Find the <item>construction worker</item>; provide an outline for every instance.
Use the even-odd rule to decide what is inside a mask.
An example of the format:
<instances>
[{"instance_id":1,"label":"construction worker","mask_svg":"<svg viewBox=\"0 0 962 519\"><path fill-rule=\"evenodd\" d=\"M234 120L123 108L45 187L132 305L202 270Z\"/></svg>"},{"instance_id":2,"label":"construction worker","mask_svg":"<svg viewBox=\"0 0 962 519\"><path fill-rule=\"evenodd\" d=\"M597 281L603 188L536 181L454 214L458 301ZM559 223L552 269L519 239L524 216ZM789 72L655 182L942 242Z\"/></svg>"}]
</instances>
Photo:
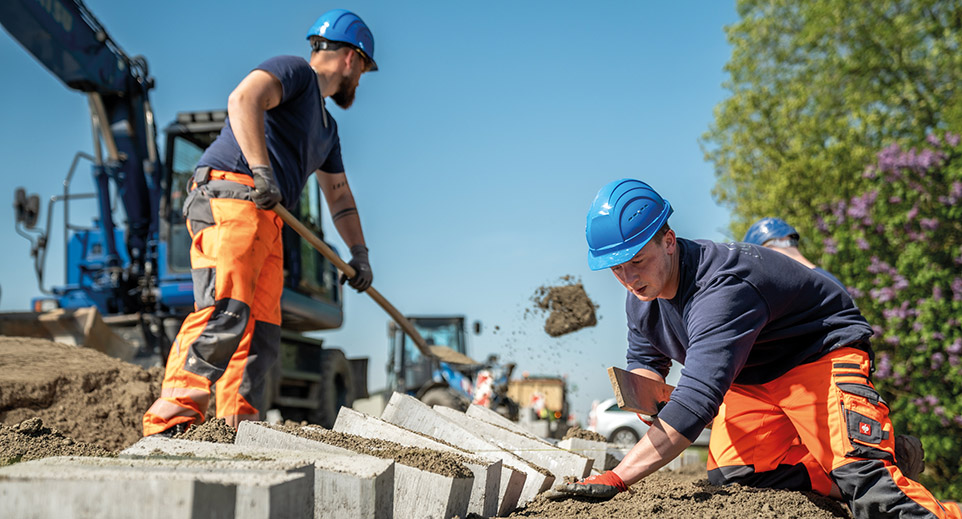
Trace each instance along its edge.
<instances>
[{"instance_id":1,"label":"construction worker","mask_svg":"<svg viewBox=\"0 0 962 519\"><path fill-rule=\"evenodd\" d=\"M842 282L829 272L819 267L802 255L798 248L800 235L795 228L782 219L771 217L766 217L755 222L747 231L742 241L762 246L781 253L825 276L843 288L847 288ZM924 448L919 438L909 435L895 435L895 456L897 464L904 474L911 479L916 480L918 475L924 472Z\"/></svg>"},{"instance_id":2,"label":"construction worker","mask_svg":"<svg viewBox=\"0 0 962 519\"><path fill-rule=\"evenodd\" d=\"M755 222L747 231L742 241L766 247L781 253L826 276L844 288L844 284L829 272L817 266L802 255L798 248L800 236L796 229L782 219L771 217L766 217Z\"/></svg>"},{"instance_id":3,"label":"construction worker","mask_svg":"<svg viewBox=\"0 0 962 519\"><path fill-rule=\"evenodd\" d=\"M336 122L325 107L327 97L344 109L352 105L361 74L376 70L373 35L367 25L354 12L338 9L323 13L306 33L311 50L309 61L295 56L278 56L261 63L237 85L228 98L228 117L222 132L201 157L183 209L192 238L191 261L196 310L186 318L168 356L161 396L143 416L143 435L172 435L206 419L211 386L216 383L217 415L235 428L240 421L260 418L256 403L263 392L264 376L278 355L280 343L280 301L283 285L282 219L271 210L278 203L293 211L311 174L316 174L336 228L353 255L349 263L357 273L348 283L359 292L368 289L373 277L357 208L344 171Z\"/></svg>"},{"instance_id":4,"label":"construction worker","mask_svg":"<svg viewBox=\"0 0 962 519\"><path fill-rule=\"evenodd\" d=\"M887 406L873 387L870 376L872 330L846 292L834 282L782 254L751 244L679 239L666 223L673 210L668 202L643 181L624 179L604 185L593 201L587 217L588 264L594 270L609 269L627 290L628 370L663 383L673 359L684 365L676 388L647 433L613 470L561 487L568 495L609 498L656 471L683 451L712 422L708 464L709 482L718 485L737 483L750 486L811 491L845 500L856 518L903 517L962 517L958 503L938 501L920 484L906 477L895 463L893 434Z\"/></svg>"}]
</instances>

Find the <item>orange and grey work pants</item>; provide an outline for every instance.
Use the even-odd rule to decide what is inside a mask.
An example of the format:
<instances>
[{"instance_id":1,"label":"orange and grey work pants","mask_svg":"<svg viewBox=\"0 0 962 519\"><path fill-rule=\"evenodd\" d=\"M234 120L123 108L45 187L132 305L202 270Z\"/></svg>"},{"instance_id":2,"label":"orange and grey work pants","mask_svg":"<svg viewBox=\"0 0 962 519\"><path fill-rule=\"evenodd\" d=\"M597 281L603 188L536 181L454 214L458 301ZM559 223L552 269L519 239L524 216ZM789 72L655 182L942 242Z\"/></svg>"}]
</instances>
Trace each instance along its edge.
<instances>
[{"instance_id":1,"label":"orange and grey work pants","mask_svg":"<svg viewBox=\"0 0 962 519\"><path fill-rule=\"evenodd\" d=\"M895 465L893 427L888 415L888 408L870 382L870 360L866 352L852 348L840 348L814 362L798 366L774 381L756 385L732 385L712 425L708 465L710 483L718 485L736 483L756 487L809 490L829 496L834 482L856 518L909 517L961 518L962 514L957 503L939 501L919 483L905 477Z\"/></svg>"},{"instance_id":2,"label":"orange and grey work pants","mask_svg":"<svg viewBox=\"0 0 962 519\"><path fill-rule=\"evenodd\" d=\"M247 175L199 168L183 209L192 240L190 255L195 304L195 310L187 316L171 348L167 361L161 395L143 416L144 436L159 433L179 424L202 423L207 413L212 384L216 384L216 416L234 427L242 420L257 419L266 374L277 357L280 343L280 299L283 288L282 220L272 211L258 209L250 199L253 180Z\"/></svg>"}]
</instances>

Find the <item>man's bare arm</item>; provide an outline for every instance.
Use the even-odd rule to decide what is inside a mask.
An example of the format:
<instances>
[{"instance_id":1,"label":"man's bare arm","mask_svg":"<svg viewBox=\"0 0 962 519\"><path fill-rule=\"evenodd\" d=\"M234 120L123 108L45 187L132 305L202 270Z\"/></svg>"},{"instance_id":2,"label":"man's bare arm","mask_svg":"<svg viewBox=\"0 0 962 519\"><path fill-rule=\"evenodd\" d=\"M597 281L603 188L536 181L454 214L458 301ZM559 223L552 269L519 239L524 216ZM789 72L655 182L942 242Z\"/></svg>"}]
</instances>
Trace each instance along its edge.
<instances>
[{"instance_id":1,"label":"man's bare arm","mask_svg":"<svg viewBox=\"0 0 962 519\"><path fill-rule=\"evenodd\" d=\"M334 225L343 240L348 247L353 247L359 245L366 245L356 204L345 173L329 173L318 171L316 176L321 189L324 194Z\"/></svg>"},{"instance_id":2,"label":"man's bare arm","mask_svg":"<svg viewBox=\"0 0 962 519\"><path fill-rule=\"evenodd\" d=\"M264 117L265 112L279 105L283 94L281 83L274 75L262 70L253 70L231 93L228 100L228 114L232 131L249 166L263 165L270 166L265 134Z\"/></svg>"}]
</instances>

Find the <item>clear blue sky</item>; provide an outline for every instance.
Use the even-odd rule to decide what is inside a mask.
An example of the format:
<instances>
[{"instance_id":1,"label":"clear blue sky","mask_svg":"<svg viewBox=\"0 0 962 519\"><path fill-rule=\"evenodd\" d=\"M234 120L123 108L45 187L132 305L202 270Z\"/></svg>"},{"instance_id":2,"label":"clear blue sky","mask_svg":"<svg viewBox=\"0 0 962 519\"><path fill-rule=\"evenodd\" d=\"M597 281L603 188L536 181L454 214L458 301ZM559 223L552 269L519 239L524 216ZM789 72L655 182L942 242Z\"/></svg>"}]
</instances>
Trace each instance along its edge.
<instances>
[{"instance_id":1,"label":"clear blue sky","mask_svg":"<svg viewBox=\"0 0 962 519\"><path fill-rule=\"evenodd\" d=\"M308 55L305 32L321 12L338 6L353 9L373 28L380 71L363 76L354 107L348 110L332 109L340 129L346 171L357 201L371 255L376 288L404 314L460 314L484 324L482 333L469 339L469 355L481 359L494 352L533 374L567 374L574 411L583 421L592 400L612 396L605 368L625 365L624 290L609 272L591 272L586 265L585 215L597 189L612 179L631 177L646 180L676 208L670 223L684 237L726 240L728 213L709 196L715 177L697 142L712 120L713 108L726 97L723 68L731 53L722 28L737 20L733 2L679 2L451 1L419 2L363 1L326 4L314 1L150 2L88 0L87 5L128 55L145 55L158 84L151 96L160 130L180 111L224 108L230 91L258 62L277 54ZM0 142L8 205L18 185L46 199L57 192L76 151L93 151L87 104L81 93L69 91L4 32L0 38L0 61L4 78L0 91ZM369 387L384 387L388 316L369 298L350 291L345 298L345 324L340 330L318 334L330 345L370 359ZM599 308L599 325L558 338L543 333L543 317L529 312L535 290L570 275L580 279ZM25 310L38 291L26 240L16 235L10 208L0 227L5 252L0 258L0 310ZM62 237L55 232L47 264L49 283L63 281ZM89 167L82 167L74 184L78 192L91 190ZM89 214L76 209L74 223L89 223ZM329 242L346 251L336 232L328 232Z\"/></svg>"}]
</instances>

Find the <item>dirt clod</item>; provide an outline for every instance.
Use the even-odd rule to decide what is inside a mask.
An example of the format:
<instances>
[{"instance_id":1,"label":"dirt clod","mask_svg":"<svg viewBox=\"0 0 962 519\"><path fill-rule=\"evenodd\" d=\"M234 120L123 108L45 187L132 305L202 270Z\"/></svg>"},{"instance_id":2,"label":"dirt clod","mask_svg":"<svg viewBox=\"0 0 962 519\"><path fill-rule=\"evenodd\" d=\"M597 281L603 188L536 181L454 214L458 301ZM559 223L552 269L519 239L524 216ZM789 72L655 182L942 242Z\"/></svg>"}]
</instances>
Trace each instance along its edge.
<instances>
[{"instance_id":1,"label":"dirt clod","mask_svg":"<svg viewBox=\"0 0 962 519\"><path fill-rule=\"evenodd\" d=\"M598 324L595 312L596 306L587 295L582 284L578 282L571 276L563 276L561 285L548 287L544 286L538 288L532 298L538 309L549 313L544 329L549 336L556 337Z\"/></svg>"},{"instance_id":2,"label":"dirt clod","mask_svg":"<svg viewBox=\"0 0 962 519\"><path fill-rule=\"evenodd\" d=\"M209 420L199 426L193 425L187 430L175 436L175 439L217 443L226 443L230 444L234 443L236 432L223 418L219 418Z\"/></svg>"},{"instance_id":3,"label":"dirt clod","mask_svg":"<svg viewBox=\"0 0 962 519\"><path fill-rule=\"evenodd\" d=\"M596 432L584 429L577 426L573 426L568 429L564 435L563 440L574 438L607 443L607 439L602 435Z\"/></svg>"}]
</instances>

